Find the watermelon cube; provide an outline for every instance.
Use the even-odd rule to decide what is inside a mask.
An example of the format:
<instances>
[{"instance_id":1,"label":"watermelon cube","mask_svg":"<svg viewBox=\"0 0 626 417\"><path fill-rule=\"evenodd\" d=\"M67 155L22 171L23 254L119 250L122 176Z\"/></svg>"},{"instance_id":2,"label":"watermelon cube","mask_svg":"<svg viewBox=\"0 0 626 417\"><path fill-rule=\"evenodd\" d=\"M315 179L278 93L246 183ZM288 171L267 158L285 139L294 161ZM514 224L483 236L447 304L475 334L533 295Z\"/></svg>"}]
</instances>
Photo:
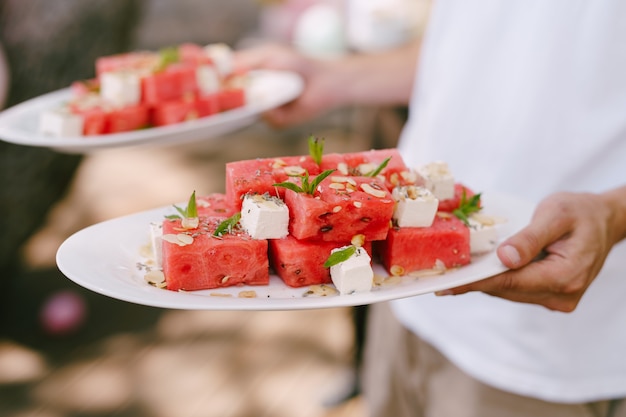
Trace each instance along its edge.
<instances>
[{"instance_id":1,"label":"watermelon cube","mask_svg":"<svg viewBox=\"0 0 626 417\"><path fill-rule=\"evenodd\" d=\"M219 99L217 94L209 94L197 97L195 103L196 110L199 117L203 117L212 115L218 113L220 109L219 104Z\"/></svg>"},{"instance_id":2,"label":"watermelon cube","mask_svg":"<svg viewBox=\"0 0 626 417\"><path fill-rule=\"evenodd\" d=\"M99 78L103 73L107 72L125 70L129 71L132 70L139 71L143 73L149 72L159 64L160 58L159 54L149 51L136 51L132 52L104 56L97 58L95 64L97 77Z\"/></svg>"},{"instance_id":3,"label":"watermelon cube","mask_svg":"<svg viewBox=\"0 0 626 417\"><path fill-rule=\"evenodd\" d=\"M190 291L240 285L269 285L269 263L267 253L268 247L267 240L254 240L240 230L214 238L213 233L221 222L219 218L204 217L200 219L200 225L197 229L187 230L183 229L180 220L164 220L163 225L162 248L162 266L166 281L166 289L174 291L183 290Z\"/></svg>"},{"instance_id":4,"label":"watermelon cube","mask_svg":"<svg viewBox=\"0 0 626 417\"><path fill-rule=\"evenodd\" d=\"M330 175L321 182L317 188L315 194L302 193L287 189L285 193L285 201L289 208L291 214L290 233L298 239L307 239L340 242L349 242L356 234L363 234L366 241L384 240L390 227L395 204L391 194L378 179L367 177L349 177Z\"/></svg>"},{"instance_id":5,"label":"watermelon cube","mask_svg":"<svg viewBox=\"0 0 626 417\"><path fill-rule=\"evenodd\" d=\"M142 78L142 98L143 102L152 105L158 104L165 101L179 100L187 96L195 94L197 87L195 66L183 63L176 63L170 65L164 70L149 75Z\"/></svg>"},{"instance_id":6,"label":"watermelon cube","mask_svg":"<svg viewBox=\"0 0 626 417\"><path fill-rule=\"evenodd\" d=\"M193 120L199 117L198 113L196 109L195 101L192 97L161 102L153 105L151 115L151 123L155 126L163 126L180 123L184 121Z\"/></svg>"},{"instance_id":7,"label":"watermelon cube","mask_svg":"<svg viewBox=\"0 0 626 417\"><path fill-rule=\"evenodd\" d=\"M371 150L361 152L347 153L343 155L343 160L344 164L340 167L339 171L346 175L350 175L361 176L373 171L389 157L389 160L386 166L379 174L384 180L386 187L390 190L397 186L414 184L418 176L414 174L411 169L407 167L401 155L397 149L392 149Z\"/></svg>"},{"instance_id":8,"label":"watermelon cube","mask_svg":"<svg viewBox=\"0 0 626 417\"><path fill-rule=\"evenodd\" d=\"M211 217L226 218L230 217L236 213L235 209L228 201L225 194L221 193L213 193L208 195L196 196L196 202L197 212L199 217Z\"/></svg>"},{"instance_id":9,"label":"watermelon cube","mask_svg":"<svg viewBox=\"0 0 626 417\"><path fill-rule=\"evenodd\" d=\"M218 94L219 106L220 111L225 111L230 110L244 106L246 102L246 96L245 89L241 88L229 88L227 89L223 89L216 94Z\"/></svg>"},{"instance_id":10,"label":"watermelon cube","mask_svg":"<svg viewBox=\"0 0 626 417\"><path fill-rule=\"evenodd\" d=\"M145 128L149 123L149 111L147 107L143 105L138 105L134 106L129 106L117 109L114 109L107 113L107 121L104 133L117 133L135 130Z\"/></svg>"},{"instance_id":11,"label":"watermelon cube","mask_svg":"<svg viewBox=\"0 0 626 417\"><path fill-rule=\"evenodd\" d=\"M300 287L312 285L333 283L332 282L329 268L324 267L324 264L330 255L332 250L347 245L349 243L326 242L299 240L291 236L284 237L286 238L269 240L269 248L270 264L275 273L283 280L285 284L291 287ZM363 247L371 254L371 243L367 242Z\"/></svg>"},{"instance_id":12,"label":"watermelon cube","mask_svg":"<svg viewBox=\"0 0 626 417\"><path fill-rule=\"evenodd\" d=\"M441 263L447 268L461 267L471 262L470 249L470 232L468 228L461 220L451 215L437 215L431 227L409 227L399 228L395 227L390 230L385 241L377 243L376 249L386 270L393 275L402 275L421 270L436 268Z\"/></svg>"},{"instance_id":13,"label":"watermelon cube","mask_svg":"<svg viewBox=\"0 0 626 417\"><path fill-rule=\"evenodd\" d=\"M263 158L230 162L226 164L226 194L231 204L238 208L241 207L243 196L247 194L263 194L267 193L284 199L285 189L273 186L274 184L287 181L290 175L300 175L308 172L315 175L320 172L319 167L309 156L288 156L276 158Z\"/></svg>"},{"instance_id":14,"label":"watermelon cube","mask_svg":"<svg viewBox=\"0 0 626 417\"><path fill-rule=\"evenodd\" d=\"M194 65L212 64L212 60L206 53L203 47L197 44L191 43L183 43L178 46L178 52L180 61Z\"/></svg>"},{"instance_id":15,"label":"watermelon cube","mask_svg":"<svg viewBox=\"0 0 626 417\"><path fill-rule=\"evenodd\" d=\"M100 107L83 108L78 106L70 105L71 111L75 114L80 115L83 119L83 130L82 134L86 136L91 135L98 135L106 133L107 127L107 113Z\"/></svg>"}]
</instances>

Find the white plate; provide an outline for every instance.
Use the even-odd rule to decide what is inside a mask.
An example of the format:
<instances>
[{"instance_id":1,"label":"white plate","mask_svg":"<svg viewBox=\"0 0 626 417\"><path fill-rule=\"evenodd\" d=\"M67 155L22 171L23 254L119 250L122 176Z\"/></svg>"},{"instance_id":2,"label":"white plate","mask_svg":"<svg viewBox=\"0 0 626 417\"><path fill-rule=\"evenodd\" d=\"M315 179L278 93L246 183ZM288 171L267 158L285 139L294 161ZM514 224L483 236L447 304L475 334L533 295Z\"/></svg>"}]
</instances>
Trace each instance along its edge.
<instances>
[{"instance_id":1,"label":"white plate","mask_svg":"<svg viewBox=\"0 0 626 417\"><path fill-rule=\"evenodd\" d=\"M172 125L114 134L58 138L38 133L40 114L45 110L57 107L68 100L70 96L70 88L63 89L34 98L7 109L0 113L0 140L22 145L51 148L65 153L85 153L104 148L142 145L186 143L212 139L249 125L256 121L261 113L291 101L301 93L303 88L303 79L293 72L260 70L250 73L250 84L248 92L248 103L243 107L198 119Z\"/></svg>"},{"instance_id":2,"label":"white plate","mask_svg":"<svg viewBox=\"0 0 626 417\"><path fill-rule=\"evenodd\" d=\"M408 297L450 288L480 280L506 270L494 252L472 258L472 263L459 269L451 270L442 275L419 278L402 277L399 283L377 286L369 292L348 295L318 296L304 296L310 287L294 288L287 287L278 276L271 276L270 286L252 286L234 287L188 292L176 292L157 288L145 282L144 271L138 266L145 261L141 254L149 241L148 223L161 220L167 215L175 212L171 206L126 216L96 224L72 235L61 245L57 253L57 264L61 272L74 282L95 292L118 299L144 305L167 308L195 310L289 310L355 306ZM484 212L506 219L498 231L502 240L528 223L533 210L533 205L512 196L483 193ZM257 298L237 298L238 293L245 290L255 290ZM387 276L382 267L376 264L374 268L376 273ZM231 298L218 295L231 294Z\"/></svg>"}]
</instances>

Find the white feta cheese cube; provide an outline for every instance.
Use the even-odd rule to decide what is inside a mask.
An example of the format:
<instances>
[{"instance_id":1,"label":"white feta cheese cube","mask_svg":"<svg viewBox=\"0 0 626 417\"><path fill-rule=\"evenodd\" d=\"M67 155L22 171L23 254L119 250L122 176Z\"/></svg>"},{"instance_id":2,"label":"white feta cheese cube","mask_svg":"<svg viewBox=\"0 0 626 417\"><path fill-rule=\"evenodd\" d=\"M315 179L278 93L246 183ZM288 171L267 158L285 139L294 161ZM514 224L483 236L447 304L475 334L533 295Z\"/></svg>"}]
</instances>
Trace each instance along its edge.
<instances>
[{"instance_id":1,"label":"white feta cheese cube","mask_svg":"<svg viewBox=\"0 0 626 417\"><path fill-rule=\"evenodd\" d=\"M100 92L103 99L107 102L117 107L132 106L139 104L141 97L141 84L139 74L128 71L112 71L101 74L100 79Z\"/></svg>"},{"instance_id":2,"label":"white feta cheese cube","mask_svg":"<svg viewBox=\"0 0 626 417\"><path fill-rule=\"evenodd\" d=\"M242 205L240 223L244 230L254 239L279 239L288 235L289 213L288 207L281 199L265 194L249 194L244 197Z\"/></svg>"},{"instance_id":3,"label":"white feta cheese cube","mask_svg":"<svg viewBox=\"0 0 626 417\"><path fill-rule=\"evenodd\" d=\"M395 187L392 191L392 196L396 202L393 217L396 224L400 227L428 227L432 225L438 208L439 201L430 190L424 187L410 185L412 186L401 186Z\"/></svg>"},{"instance_id":4,"label":"white feta cheese cube","mask_svg":"<svg viewBox=\"0 0 626 417\"><path fill-rule=\"evenodd\" d=\"M208 65L200 65L196 70L196 78L199 90L201 94L206 95L216 93L220 90L221 86L221 80L219 75L217 71L214 66Z\"/></svg>"},{"instance_id":5,"label":"white feta cheese cube","mask_svg":"<svg viewBox=\"0 0 626 417\"><path fill-rule=\"evenodd\" d=\"M231 74L234 70L234 64L233 51L228 45L221 43L217 43L213 44L209 44L203 48L207 56L211 58L220 76L225 77Z\"/></svg>"},{"instance_id":6,"label":"white feta cheese cube","mask_svg":"<svg viewBox=\"0 0 626 417\"><path fill-rule=\"evenodd\" d=\"M157 267L161 268L162 264L162 244L163 228L161 222L150 222L149 226L151 242L152 253L154 261Z\"/></svg>"},{"instance_id":7,"label":"white feta cheese cube","mask_svg":"<svg viewBox=\"0 0 626 417\"><path fill-rule=\"evenodd\" d=\"M489 224L479 220L471 215L468 219L470 234L470 253L473 255L479 255L494 250L497 244L498 238L495 224Z\"/></svg>"},{"instance_id":8,"label":"white feta cheese cube","mask_svg":"<svg viewBox=\"0 0 626 417\"><path fill-rule=\"evenodd\" d=\"M455 193L454 186L454 178L449 168L447 163L440 161L436 161L423 165L416 168L417 173L421 176L424 181L424 186L432 192L439 201L453 198Z\"/></svg>"},{"instance_id":9,"label":"white feta cheese cube","mask_svg":"<svg viewBox=\"0 0 626 417\"><path fill-rule=\"evenodd\" d=\"M82 136L83 132L84 121L82 116L70 112L66 107L47 110L42 113L40 117L39 131L43 134L51 135L57 137L63 137Z\"/></svg>"},{"instance_id":10,"label":"white feta cheese cube","mask_svg":"<svg viewBox=\"0 0 626 417\"><path fill-rule=\"evenodd\" d=\"M357 247L355 253L348 259L330 267L331 280L341 295L370 291L372 287L374 274L371 264L371 258L365 249L361 247ZM346 247L334 249L331 253L348 248Z\"/></svg>"}]
</instances>

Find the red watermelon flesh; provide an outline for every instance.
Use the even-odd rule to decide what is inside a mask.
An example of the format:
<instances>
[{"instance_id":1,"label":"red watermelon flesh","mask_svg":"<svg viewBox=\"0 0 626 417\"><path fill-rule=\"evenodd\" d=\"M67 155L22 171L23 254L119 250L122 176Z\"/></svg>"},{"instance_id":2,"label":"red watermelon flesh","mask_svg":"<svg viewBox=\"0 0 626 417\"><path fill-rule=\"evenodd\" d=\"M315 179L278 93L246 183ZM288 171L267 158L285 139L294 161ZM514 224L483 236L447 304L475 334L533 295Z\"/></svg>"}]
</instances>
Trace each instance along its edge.
<instances>
[{"instance_id":1,"label":"red watermelon flesh","mask_svg":"<svg viewBox=\"0 0 626 417\"><path fill-rule=\"evenodd\" d=\"M142 91L142 101L149 105L153 105L172 100L178 100L183 98L187 95L191 95L195 94L197 88L196 73L196 68L192 65L181 63L176 63L168 66L165 70L148 75L141 79Z\"/></svg>"},{"instance_id":2,"label":"red watermelon flesh","mask_svg":"<svg viewBox=\"0 0 626 417\"><path fill-rule=\"evenodd\" d=\"M469 230L462 221L453 216L436 216L432 226L424 228L392 228L389 232L386 240L377 245L378 252L383 264L389 273L396 273L405 274L416 271L435 268L438 259L448 268L460 267L471 262L470 251Z\"/></svg>"},{"instance_id":3,"label":"red watermelon flesh","mask_svg":"<svg viewBox=\"0 0 626 417\"><path fill-rule=\"evenodd\" d=\"M135 106L129 106L118 109L111 110L107 115L107 125L104 133L115 133L131 131L147 127L149 123L149 109L143 105L137 105Z\"/></svg>"},{"instance_id":4,"label":"red watermelon flesh","mask_svg":"<svg viewBox=\"0 0 626 417\"><path fill-rule=\"evenodd\" d=\"M125 70L128 71L138 70L142 72L149 72L158 65L160 58L159 54L149 51L136 51L126 53L104 56L97 58L95 62L96 74L98 76L105 72Z\"/></svg>"},{"instance_id":5,"label":"red watermelon flesh","mask_svg":"<svg viewBox=\"0 0 626 417\"><path fill-rule=\"evenodd\" d=\"M387 236L394 208L394 201L389 192L380 181L375 178L363 177L349 177L350 182L342 182L346 177L331 175L322 181L314 195L286 190L285 195L285 201L290 211L290 221L289 230L292 235L298 239L306 239L339 242L350 241L354 235L363 234L366 241L383 240ZM374 195L370 192L364 191L364 186L366 190L373 188L380 196Z\"/></svg>"},{"instance_id":6,"label":"red watermelon flesh","mask_svg":"<svg viewBox=\"0 0 626 417\"><path fill-rule=\"evenodd\" d=\"M179 59L183 62L187 63L198 66L196 65L213 64L212 60L205 52L203 47L197 44L191 43L183 43L178 46Z\"/></svg>"},{"instance_id":7,"label":"red watermelon flesh","mask_svg":"<svg viewBox=\"0 0 626 417\"><path fill-rule=\"evenodd\" d=\"M262 194L267 193L284 199L285 188L275 187L274 184L287 181L290 177L288 173L294 174L307 172L318 175L320 167L308 156L287 156L275 158L263 158L230 162L226 164L226 194L228 199L233 206L240 208L242 203L242 197L249 193Z\"/></svg>"},{"instance_id":8,"label":"red watermelon flesh","mask_svg":"<svg viewBox=\"0 0 626 417\"><path fill-rule=\"evenodd\" d=\"M454 187L454 197L450 199L443 200L439 200L438 211L448 212L452 213L455 209L459 208L464 190L466 194L466 199L468 199L475 195L473 191L467 187L457 182Z\"/></svg>"},{"instance_id":9,"label":"red watermelon flesh","mask_svg":"<svg viewBox=\"0 0 626 417\"><path fill-rule=\"evenodd\" d=\"M198 228L186 232L181 230L180 220L164 220L163 225L163 235L176 235L180 233L185 233L194 236L192 243L182 246L164 239L162 244L163 252L162 268L166 279L167 289L173 291L184 290L189 291L241 285L269 285L269 264L267 254L268 247L267 240L254 240L244 233L226 234L218 238L211 236L222 219L212 218L201 218L201 223Z\"/></svg>"},{"instance_id":10,"label":"red watermelon flesh","mask_svg":"<svg viewBox=\"0 0 626 417\"><path fill-rule=\"evenodd\" d=\"M330 255L332 250L344 246L351 244L349 243L325 242L299 240L290 235L282 239L275 239L269 240L269 246L270 264L277 275L283 280L285 284L291 287L301 287L311 285L332 283L330 273L330 269L323 266ZM365 248L371 255L371 243L366 243Z\"/></svg>"},{"instance_id":11,"label":"red watermelon flesh","mask_svg":"<svg viewBox=\"0 0 626 417\"><path fill-rule=\"evenodd\" d=\"M406 165L401 155L397 149L386 149L349 153L343 155L344 162L347 164L347 168L350 175L364 175L376 168L388 158L390 158L385 168L381 171L380 175L385 178L385 184L389 190L398 185L407 185L412 184L416 181L416 177Z\"/></svg>"},{"instance_id":12,"label":"red watermelon flesh","mask_svg":"<svg viewBox=\"0 0 626 417\"><path fill-rule=\"evenodd\" d=\"M221 193L213 193L207 195L197 196L196 199L197 212L199 217L221 217L226 218L230 217L236 213L235 209L228 201L225 194Z\"/></svg>"},{"instance_id":13,"label":"red watermelon flesh","mask_svg":"<svg viewBox=\"0 0 626 417\"><path fill-rule=\"evenodd\" d=\"M246 101L246 94L244 88L230 88L221 90L218 93L219 111L225 111L230 110L244 106Z\"/></svg>"}]
</instances>

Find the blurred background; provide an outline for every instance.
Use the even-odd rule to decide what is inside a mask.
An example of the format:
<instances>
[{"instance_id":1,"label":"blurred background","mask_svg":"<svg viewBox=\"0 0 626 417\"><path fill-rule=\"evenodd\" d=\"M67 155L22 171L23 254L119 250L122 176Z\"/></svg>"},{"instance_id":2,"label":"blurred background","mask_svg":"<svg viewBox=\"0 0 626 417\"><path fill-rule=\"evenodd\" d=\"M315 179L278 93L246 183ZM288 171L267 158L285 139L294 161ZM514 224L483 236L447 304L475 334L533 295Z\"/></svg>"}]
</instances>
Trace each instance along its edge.
<instances>
[{"instance_id":1,"label":"blurred background","mask_svg":"<svg viewBox=\"0 0 626 417\"><path fill-rule=\"evenodd\" d=\"M193 189L202 194L224 191L224 163L235 160L308 153L306 139L310 133L326 139L327 153L394 147L406 115L405 109L353 107L332 111L302 126L276 131L259 122L217 140L167 147L129 147L81 155L64 154L45 149L19 146L0 141L0 373L0 416L9 417L135 416L139 417L360 416L368 415L355 383L360 345L359 310L342 308L316 311L252 312L179 311L140 306L111 299L79 288L56 270L56 249L70 234L97 222L186 200ZM429 5L427 0L228 0L3 0L0 4L0 108L9 107L36 96L68 86L74 80L93 77L96 57L139 49L156 49L185 42L203 44L224 42L236 48L267 42L290 43L305 53L329 59L349 53L366 53L405 43L422 32ZM54 319L66 313L73 318L64 326Z\"/></svg>"}]
</instances>

